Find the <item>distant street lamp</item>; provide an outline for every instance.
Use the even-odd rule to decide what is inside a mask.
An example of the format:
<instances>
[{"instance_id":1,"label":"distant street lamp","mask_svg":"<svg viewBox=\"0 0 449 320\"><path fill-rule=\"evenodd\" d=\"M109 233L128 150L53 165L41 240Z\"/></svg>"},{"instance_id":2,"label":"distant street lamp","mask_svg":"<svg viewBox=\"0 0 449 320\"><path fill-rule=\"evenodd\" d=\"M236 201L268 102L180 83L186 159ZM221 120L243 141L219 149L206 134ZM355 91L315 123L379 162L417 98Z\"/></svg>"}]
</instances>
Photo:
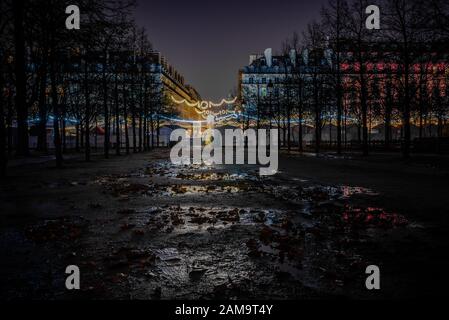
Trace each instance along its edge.
<instances>
[{"instance_id":1,"label":"distant street lamp","mask_svg":"<svg viewBox=\"0 0 449 320\"><path fill-rule=\"evenodd\" d=\"M246 114L246 122L247 122L246 126L248 129L249 125L249 114L247 108L247 103L245 99L243 97L241 101L241 105L242 111L241 109L241 114ZM243 117L243 126L245 129L245 120Z\"/></svg>"}]
</instances>

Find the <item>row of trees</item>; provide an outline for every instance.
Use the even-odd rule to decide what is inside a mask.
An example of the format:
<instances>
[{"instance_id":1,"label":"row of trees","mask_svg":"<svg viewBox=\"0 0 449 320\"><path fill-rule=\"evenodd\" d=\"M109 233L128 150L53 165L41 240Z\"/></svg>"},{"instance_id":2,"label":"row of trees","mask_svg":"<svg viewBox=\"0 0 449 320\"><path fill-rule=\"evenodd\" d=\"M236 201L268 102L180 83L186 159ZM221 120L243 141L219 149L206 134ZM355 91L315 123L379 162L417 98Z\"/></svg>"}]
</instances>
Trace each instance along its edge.
<instances>
[{"instance_id":1,"label":"row of trees","mask_svg":"<svg viewBox=\"0 0 449 320\"><path fill-rule=\"evenodd\" d=\"M394 125L400 127L402 132L401 146L404 157L409 157L412 137L411 125L419 126L419 138L426 135L425 129L429 123L436 123L438 138L443 137L443 127L447 121L449 97L449 48L446 44L449 39L449 4L443 0L420 1L416 0L381 0L376 3L380 8L381 30L370 30L366 28L366 8L373 3L366 0L331 0L322 10L320 21L311 21L300 37L296 32L285 41L282 50L281 69L285 74L279 84L267 83L268 94L252 97L257 107L253 112L259 123L264 117L284 127L284 141L290 150L292 120L299 120L299 149L303 149L302 125L310 123L315 129L314 141L316 152L320 150L323 126L331 124L336 127L335 144L338 153L342 152L345 141L344 134L347 123L355 123L359 129L360 144L365 155L369 152L369 128L374 124L382 124L385 129L384 143L388 148L392 140L391 130Z\"/></svg>"},{"instance_id":2,"label":"row of trees","mask_svg":"<svg viewBox=\"0 0 449 320\"><path fill-rule=\"evenodd\" d=\"M161 85L156 68L160 67L152 54L152 46L144 30L137 28L130 15L135 5L134 0L85 0L77 2L81 12L81 30L67 30L65 26L65 10L71 1L55 0L7 0L0 3L0 176L6 175L8 153L14 152L19 156L29 156L30 127L37 132L37 150L47 153L47 123L50 119L53 124L53 144L58 168L63 165L63 154L67 151L66 126L71 124L76 128L75 149L79 151L83 150L87 161L91 159L91 136L97 129L99 121L104 132L104 157L109 157L111 145L115 145L115 152L120 155L121 145L125 144L127 153L141 151L152 147L156 141L150 141L148 132L159 132L160 114L170 113L159 89ZM117 141L110 141L113 132ZM127 134L131 125L131 137ZM121 141L122 133L125 141Z\"/></svg>"}]
</instances>

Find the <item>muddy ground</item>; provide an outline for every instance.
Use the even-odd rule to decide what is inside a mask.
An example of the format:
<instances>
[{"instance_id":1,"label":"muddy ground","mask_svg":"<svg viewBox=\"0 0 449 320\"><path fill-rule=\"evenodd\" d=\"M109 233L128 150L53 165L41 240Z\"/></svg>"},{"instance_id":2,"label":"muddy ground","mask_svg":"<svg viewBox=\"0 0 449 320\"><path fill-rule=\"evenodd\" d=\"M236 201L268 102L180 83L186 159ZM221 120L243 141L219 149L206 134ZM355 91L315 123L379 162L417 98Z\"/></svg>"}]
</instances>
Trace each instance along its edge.
<instances>
[{"instance_id":1,"label":"muddy ground","mask_svg":"<svg viewBox=\"0 0 449 320\"><path fill-rule=\"evenodd\" d=\"M54 169L51 161L36 161L31 165L21 163L10 168L10 179L1 184L0 275L0 299L263 299L358 298L403 298L437 295L447 284L449 242L448 235L449 179L448 159L422 156L406 163L394 155L374 155L370 157L300 154L281 155L279 174L269 177L259 177L256 166L175 166L168 160L168 149L95 161L87 164L73 157L62 170ZM368 291L365 287L365 268L373 263L381 269L381 291ZM65 267L72 264L79 266L81 273L81 291L65 290Z\"/></svg>"}]
</instances>

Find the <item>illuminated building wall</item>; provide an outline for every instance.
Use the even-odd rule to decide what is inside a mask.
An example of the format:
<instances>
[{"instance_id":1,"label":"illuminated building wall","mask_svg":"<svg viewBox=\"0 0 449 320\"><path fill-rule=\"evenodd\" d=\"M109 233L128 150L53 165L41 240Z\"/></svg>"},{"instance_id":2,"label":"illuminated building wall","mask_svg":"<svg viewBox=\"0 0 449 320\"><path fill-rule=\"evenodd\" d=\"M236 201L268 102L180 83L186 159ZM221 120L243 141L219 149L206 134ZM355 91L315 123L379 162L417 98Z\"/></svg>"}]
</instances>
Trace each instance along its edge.
<instances>
[{"instance_id":1,"label":"illuminated building wall","mask_svg":"<svg viewBox=\"0 0 449 320\"><path fill-rule=\"evenodd\" d=\"M257 109L262 113L261 117L266 119L271 114L268 109L276 109L279 103L283 108L286 103L293 103L296 109L301 88L305 111L311 110L313 102L306 100L311 98L311 83L314 75L318 75L324 87L328 86L329 91L334 90L335 53L324 45L323 48L312 51L307 49L297 54L293 51L283 56L273 56L269 50L262 54L254 54L249 56L249 64L239 71L239 98L246 113L253 117L257 116ZM403 75L397 56L387 44L370 49L363 53L365 61L364 67L367 86L370 138L375 139L383 139L382 128L384 120L377 110L384 100L387 87L400 88ZM412 137L416 137L418 132L417 106L419 98L419 85L433 104L438 99L443 106L448 101L449 83L449 47L421 49L423 54L415 57L415 62L410 65L410 78L414 92L412 99ZM344 102L346 127L348 127L348 140L357 140L360 121L357 110L360 103L359 91L360 93L359 77L360 65L356 60L351 44L345 44L340 55ZM329 129L323 128L323 140L336 139L336 115L335 97L328 101L326 109L331 110L325 116L332 121L326 123ZM395 92L395 112L392 124L394 129L392 139L401 139L401 101L399 101L400 92ZM313 134L307 127L314 127L314 114L304 112L304 140L314 139ZM435 106L427 120L430 127L437 124ZM445 108L442 116L447 122L448 112ZM435 135L435 128L430 128L429 135Z\"/></svg>"}]
</instances>

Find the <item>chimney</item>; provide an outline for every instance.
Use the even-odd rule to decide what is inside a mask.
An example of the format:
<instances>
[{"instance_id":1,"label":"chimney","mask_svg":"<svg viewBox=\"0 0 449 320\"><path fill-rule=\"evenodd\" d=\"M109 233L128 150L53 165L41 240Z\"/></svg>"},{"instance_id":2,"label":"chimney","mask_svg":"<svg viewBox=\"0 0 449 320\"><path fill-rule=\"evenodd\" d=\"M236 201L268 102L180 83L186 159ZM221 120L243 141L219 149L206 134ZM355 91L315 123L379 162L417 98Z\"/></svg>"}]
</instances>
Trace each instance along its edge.
<instances>
[{"instance_id":1,"label":"chimney","mask_svg":"<svg viewBox=\"0 0 449 320\"><path fill-rule=\"evenodd\" d=\"M302 53L302 57L305 65L308 65L309 63L309 53L308 49L304 49Z\"/></svg>"},{"instance_id":2,"label":"chimney","mask_svg":"<svg viewBox=\"0 0 449 320\"><path fill-rule=\"evenodd\" d=\"M270 67L272 66L272 50L271 48L267 48L264 52L264 54L267 66Z\"/></svg>"},{"instance_id":3,"label":"chimney","mask_svg":"<svg viewBox=\"0 0 449 320\"><path fill-rule=\"evenodd\" d=\"M294 67L296 66L296 51L295 49L291 49L289 53L289 55L291 62Z\"/></svg>"},{"instance_id":4,"label":"chimney","mask_svg":"<svg viewBox=\"0 0 449 320\"><path fill-rule=\"evenodd\" d=\"M249 65L251 65L256 59L257 61L257 55L255 54L251 54L249 57Z\"/></svg>"}]
</instances>

